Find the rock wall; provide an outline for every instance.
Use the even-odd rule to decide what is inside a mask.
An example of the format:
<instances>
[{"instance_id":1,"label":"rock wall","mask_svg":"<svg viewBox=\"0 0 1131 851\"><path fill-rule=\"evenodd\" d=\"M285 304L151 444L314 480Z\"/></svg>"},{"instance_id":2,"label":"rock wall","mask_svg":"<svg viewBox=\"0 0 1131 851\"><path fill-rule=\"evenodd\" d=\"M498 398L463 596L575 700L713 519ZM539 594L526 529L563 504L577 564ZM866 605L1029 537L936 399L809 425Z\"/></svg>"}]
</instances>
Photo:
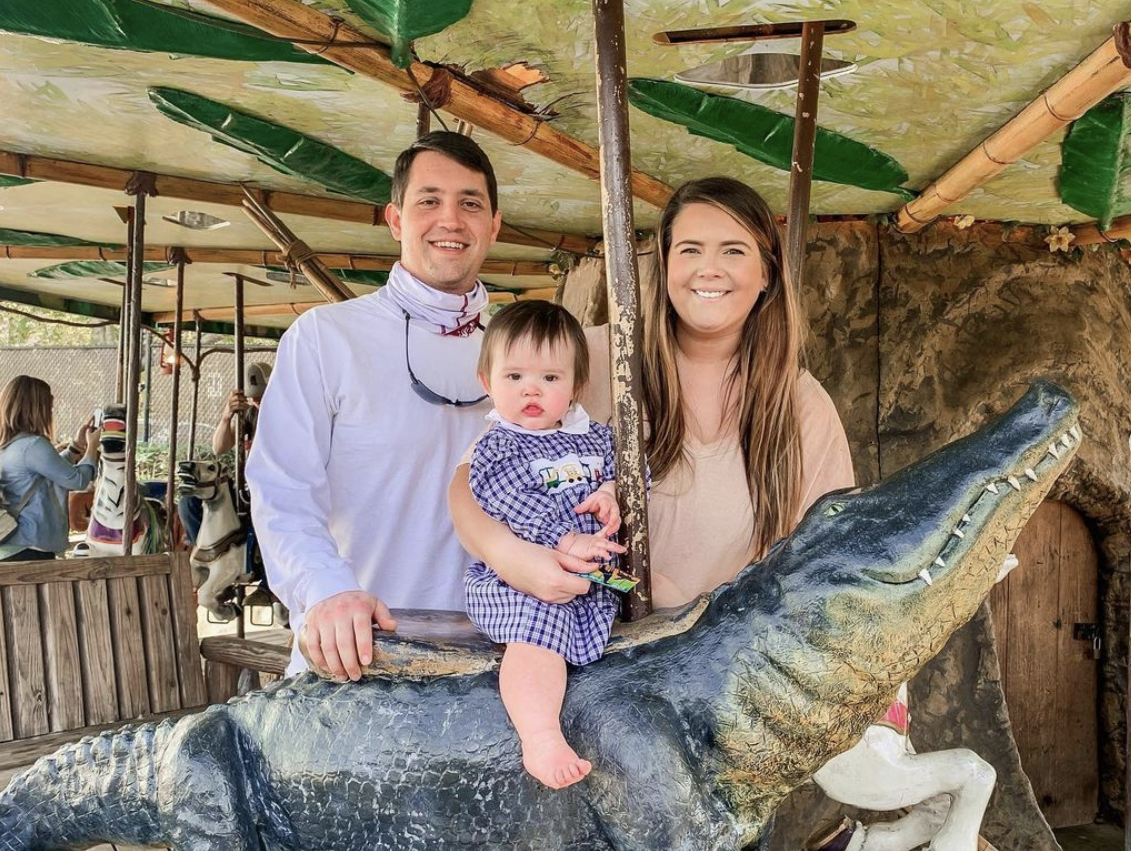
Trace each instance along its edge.
<instances>
[{"instance_id":1,"label":"rock wall","mask_svg":"<svg viewBox=\"0 0 1131 851\"><path fill-rule=\"evenodd\" d=\"M1124 799L1128 584L1131 564L1131 466L1128 449L1131 414L1131 268L1108 248L1051 254L1038 230L982 224L963 231L944 221L910 237L868 222L825 222L812 226L801 298L811 323L808 366L836 401L852 446L858 483L869 484L976 427L1011 404L1034 377L1046 376L1065 384L1080 400L1085 439L1076 461L1050 496L1068 502L1088 520L1100 551L1104 650L1101 673L1101 811L1110 818L1122 815ZM1040 815L1018 759L1006 712L988 608L983 610L912 684L913 740L921 751L966 745L983 755L998 769L998 784L982 832L1000 851L1051 851L1058 846ZM809 783L782 805L770 849L797 849L812 832L842 812ZM587 304L595 285L590 268L586 280Z\"/></svg>"}]
</instances>

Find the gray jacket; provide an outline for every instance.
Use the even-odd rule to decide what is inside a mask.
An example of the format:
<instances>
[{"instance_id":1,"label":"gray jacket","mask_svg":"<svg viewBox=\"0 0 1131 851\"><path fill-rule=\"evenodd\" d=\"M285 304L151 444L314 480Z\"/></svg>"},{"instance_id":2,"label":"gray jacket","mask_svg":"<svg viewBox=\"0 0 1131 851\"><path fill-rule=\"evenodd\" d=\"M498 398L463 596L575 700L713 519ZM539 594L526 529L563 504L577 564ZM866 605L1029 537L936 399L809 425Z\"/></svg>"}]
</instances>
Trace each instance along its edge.
<instances>
[{"instance_id":1,"label":"gray jacket","mask_svg":"<svg viewBox=\"0 0 1131 851\"><path fill-rule=\"evenodd\" d=\"M68 541L67 492L86 489L96 474L95 465L86 459L75 465L60 455L45 437L34 435L19 435L0 450L0 491L9 507L14 510L41 476L47 480L31 497L19 514L17 531L0 546L0 557L29 547L48 552L62 553L66 549Z\"/></svg>"}]
</instances>

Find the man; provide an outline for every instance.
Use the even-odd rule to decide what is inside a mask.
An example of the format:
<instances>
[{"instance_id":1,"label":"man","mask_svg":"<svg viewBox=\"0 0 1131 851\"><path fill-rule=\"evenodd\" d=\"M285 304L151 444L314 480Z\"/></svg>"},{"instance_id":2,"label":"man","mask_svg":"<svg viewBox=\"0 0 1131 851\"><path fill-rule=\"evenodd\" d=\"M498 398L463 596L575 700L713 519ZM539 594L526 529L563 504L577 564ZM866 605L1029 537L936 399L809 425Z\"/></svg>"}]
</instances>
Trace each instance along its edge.
<instances>
[{"instance_id":1,"label":"man","mask_svg":"<svg viewBox=\"0 0 1131 851\"><path fill-rule=\"evenodd\" d=\"M312 661L341 678L357 679L372 655L372 627L396 628L388 607L464 610L463 575L467 559L453 532L444 497L453 468L483 427L489 404L477 382L476 366L482 334L478 318L489 298L477 274L501 226L492 164L476 143L456 133L436 132L421 137L397 159L386 220L402 251L385 287L373 294L302 314L283 337L260 412L256 439L247 467L253 510L271 588L289 608L296 636L306 626L306 647ZM288 674L306 668L296 644Z\"/></svg>"}]
</instances>

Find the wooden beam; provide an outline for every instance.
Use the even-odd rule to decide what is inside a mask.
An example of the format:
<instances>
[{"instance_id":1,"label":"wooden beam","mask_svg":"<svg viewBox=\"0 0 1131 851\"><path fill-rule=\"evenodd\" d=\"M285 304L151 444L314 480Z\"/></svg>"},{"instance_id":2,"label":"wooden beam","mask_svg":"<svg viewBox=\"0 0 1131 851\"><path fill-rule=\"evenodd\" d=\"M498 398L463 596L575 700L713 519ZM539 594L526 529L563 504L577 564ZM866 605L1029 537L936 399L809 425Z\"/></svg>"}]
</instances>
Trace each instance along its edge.
<instances>
[{"instance_id":1,"label":"wooden beam","mask_svg":"<svg viewBox=\"0 0 1131 851\"><path fill-rule=\"evenodd\" d=\"M244 317L268 317L298 315L326 303L325 301L311 301L305 302L247 305L243 309ZM489 296L491 304L508 303L521 300L536 299L552 300L557 288L538 288L517 293L503 292L491 292ZM183 311L181 315L183 322L192 322L195 315L206 320L232 321L236 307L230 305ZM159 312L151 315L152 322L156 325L170 324L174 322L177 314L173 312Z\"/></svg>"},{"instance_id":2,"label":"wooden beam","mask_svg":"<svg viewBox=\"0 0 1131 851\"><path fill-rule=\"evenodd\" d=\"M414 62L406 72L392 62L388 48L338 20L292 0L209 0L209 4L243 22L276 36L295 42L295 46L408 94L417 94L417 84L426 91L437 74L443 81L448 95L433 105L511 143L536 153L595 181L600 179L600 158L596 149L553 128L548 122L486 94L469 78L440 67ZM658 179L634 169L631 174L632 195L660 209L665 205L673 190Z\"/></svg>"},{"instance_id":3,"label":"wooden beam","mask_svg":"<svg viewBox=\"0 0 1131 851\"><path fill-rule=\"evenodd\" d=\"M1032 102L1016 116L928 186L921 194L896 213L896 228L903 233L917 232L934 220L945 210L991 179L1034 147L1112 93L1131 84L1131 21L1115 25L1115 35Z\"/></svg>"},{"instance_id":4,"label":"wooden beam","mask_svg":"<svg viewBox=\"0 0 1131 851\"><path fill-rule=\"evenodd\" d=\"M1107 231L1101 231L1096 222L1079 225L1072 228L1075 237L1071 246L1080 246L1103 243L1113 243L1119 240L1131 240L1131 215L1114 219Z\"/></svg>"},{"instance_id":5,"label":"wooden beam","mask_svg":"<svg viewBox=\"0 0 1131 851\"><path fill-rule=\"evenodd\" d=\"M103 248L96 246L36 246L0 245L0 258L19 260L92 260L125 261L127 249ZM284 266L283 259L278 252L252 249L191 247L182 249L188 262L195 264L211 264L265 266ZM329 268L374 271L388 271L399 258L394 255L386 255L319 252L318 256ZM542 261L489 260L482 265L481 273L490 276L522 276L551 277L550 263ZM174 246L149 246L144 249L144 260L150 261L175 263Z\"/></svg>"},{"instance_id":6,"label":"wooden beam","mask_svg":"<svg viewBox=\"0 0 1131 851\"><path fill-rule=\"evenodd\" d=\"M0 174L121 191L135 172L130 170L0 150ZM254 188L250 189L262 203L275 212L385 227L383 206L348 200ZM242 186L155 173L155 187L158 195L180 199L242 208L244 193ZM583 236L562 234L533 228L515 228L504 222L498 238L500 243L585 254L595 246L598 240Z\"/></svg>"}]
</instances>

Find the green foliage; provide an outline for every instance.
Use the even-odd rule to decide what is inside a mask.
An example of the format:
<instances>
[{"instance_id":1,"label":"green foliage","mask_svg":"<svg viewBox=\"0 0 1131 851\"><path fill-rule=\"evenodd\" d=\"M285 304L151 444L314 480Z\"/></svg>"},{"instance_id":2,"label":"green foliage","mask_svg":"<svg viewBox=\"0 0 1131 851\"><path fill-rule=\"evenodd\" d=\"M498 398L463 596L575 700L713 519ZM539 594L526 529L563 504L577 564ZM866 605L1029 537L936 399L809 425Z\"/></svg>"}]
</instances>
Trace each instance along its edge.
<instances>
[{"instance_id":1,"label":"green foliage","mask_svg":"<svg viewBox=\"0 0 1131 851\"><path fill-rule=\"evenodd\" d=\"M23 347L68 346L86 346L110 344L117 341L117 324L113 325L84 328L49 323L41 320L62 319L73 322L77 320L74 315L37 307L19 304L11 306L30 317L0 311L0 346ZM8 304L0 302L0 307Z\"/></svg>"},{"instance_id":2,"label":"green foliage","mask_svg":"<svg viewBox=\"0 0 1131 851\"><path fill-rule=\"evenodd\" d=\"M26 185L37 182L37 181L9 175L0 174L0 189L17 186Z\"/></svg>"},{"instance_id":3,"label":"green foliage","mask_svg":"<svg viewBox=\"0 0 1131 851\"><path fill-rule=\"evenodd\" d=\"M391 179L382 171L336 148L284 126L189 92L171 88L156 87L148 89L150 99L164 115L183 125L208 133L216 141L254 156L261 162L285 174L315 182L333 191L381 205L387 203L391 196Z\"/></svg>"},{"instance_id":4,"label":"green foliage","mask_svg":"<svg viewBox=\"0 0 1131 851\"><path fill-rule=\"evenodd\" d=\"M472 5L472 0L382 0L346 0L348 6L362 19L390 38L392 42L392 60L398 67L405 68L412 64L411 43L414 39L440 32L452 24L466 17Z\"/></svg>"},{"instance_id":5,"label":"green foliage","mask_svg":"<svg viewBox=\"0 0 1131 851\"><path fill-rule=\"evenodd\" d=\"M64 235L17 230L0 227L0 244L30 246L93 246L111 248L121 247L108 244L92 242Z\"/></svg>"},{"instance_id":6,"label":"green foliage","mask_svg":"<svg viewBox=\"0 0 1131 851\"><path fill-rule=\"evenodd\" d=\"M1106 98L1073 123L1063 143L1059 185L1061 201L1075 209L1097 219L1101 230L1109 229L1112 219L1131 212L1131 195L1128 191L1128 176L1131 172L1130 140L1131 112L1131 96L1121 93Z\"/></svg>"},{"instance_id":7,"label":"green foliage","mask_svg":"<svg viewBox=\"0 0 1131 851\"><path fill-rule=\"evenodd\" d=\"M268 38L252 27L195 13L189 18L133 0L3 0L0 4L0 31L58 39L118 49L211 57L252 62L264 61L323 62L320 58L282 42Z\"/></svg>"},{"instance_id":8,"label":"green foliage","mask_svg":"<svg viewBox=\"0 0 1131 851\"><path fill-rule=\"evenodd\" d=\"M769 165L788 172L791 166L795 122L794 118L745 101L709 94L679 83L637 78L629 81L629 100L634 106L654 116L686 127L690 133L734 146L740 152ZM817 128L813 172L813 179L897 194L906 201L913 198L915 193L898 186L909 178L902 166L888 155L835 132Z\"/></svg>"},{"instance_id":9,"label":"green foliage","mask_svg":"<svg viewBox=\"0 0 1131 851\"><path fill-rule=\"evenodd\" d=\"M124 276L127 271L126 263L114 261L73 261L41 268L30 273L29 277L48 279L77 278L94 278L108 276ZM170 264L154 261L142 263L143 273L147 274L172 268Z\"/></svg>"}]
</instances>

